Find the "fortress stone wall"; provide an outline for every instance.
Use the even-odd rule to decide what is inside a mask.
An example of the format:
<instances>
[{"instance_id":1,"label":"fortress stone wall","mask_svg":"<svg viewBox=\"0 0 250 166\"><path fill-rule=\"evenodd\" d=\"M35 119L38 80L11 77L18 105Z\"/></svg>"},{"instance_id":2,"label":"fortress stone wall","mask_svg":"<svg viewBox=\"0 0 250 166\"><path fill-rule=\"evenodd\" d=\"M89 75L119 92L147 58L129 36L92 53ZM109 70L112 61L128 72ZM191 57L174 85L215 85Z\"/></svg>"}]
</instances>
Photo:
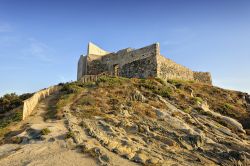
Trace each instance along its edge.
<instances>
[{"instance_id":1,"label":"fortress stone wall","mask_svg":"<svg viewBox=\"0 0 250 166\"><path fill-rule=\"evenodd\" d=\"M207 72L194 72L186 67L176 63L170 59L166 58L160 54L160 47L159 42L139 49L133 49L129 48L123 49L117 52L110 53L96 46L92 43L89 43L88 48L87 55L85 56L81 55L78 62L78 66L77 79L80 80L83 76L88 75L97 75L103 73L114 76L119 76L131 78L133 77L137 78L158 77L164 79L164 80L171 79L196 80L196 81L208 84L212 84L211 74Z\"/></svg>"},{"instance_id":2,"label":"fortress stone wall","mask_svg":"<svg viewBox=\"0 0 250 166\"><path fill-rule=\"evenodd\" d=\"M208 72L194 72L194 80L197 80L195 81L208 84L212 84L212 78L210 73Z\"/></svg>"},{"instance_id":3,"label":"fortress stone wall","mask_svg":"<svg viewBox=\"0 0 250 166\"><path fill-rule=\"evenodd\" d=\"M50 87L46 89L39 91L33 94L32 97L31 97L27 99L23 102L23 113L22 117L23 121L25 119L32 114L33 111L39 102L41 100L45 98L59 89L59 87L57 86L53 86L51 87Z\"/></svg>"},{"instance_id":4,"label":"fortress stone wall","mask_svg":"<svg viewBox=\"0 0 250 166\"><path fill-rule=\"evenodd\" d=\"M80 78L84 75L96 75L102 73L106 73L110 75L118 75L124 77L132 77L145 78L150 76L155 77L156 75L156 51L159 46L158 44L154 44L143 48L134 50L130 48L124 49L119 51L115 53L109 53L105 55L100 55L90 54L86 56L81 56L81 57L78 63L78 78ZM114 69L116 66L117 68L117 72L116 74Z\"/></svg>"},{"instance_id":5,"label":"fortress stone wall","mask_svg":"<svg viewBox=\"0 0 250 166\"><path fill-rule=\"evenodd\" d=\"M166 80L167 79L179 79L190 80L194 80L193 73L193 71L189 69L188 68L176 63L169 59L162 56L163 55L158 55L157 58L157 76L162 79Z\"/></svg>"}]
</instances>

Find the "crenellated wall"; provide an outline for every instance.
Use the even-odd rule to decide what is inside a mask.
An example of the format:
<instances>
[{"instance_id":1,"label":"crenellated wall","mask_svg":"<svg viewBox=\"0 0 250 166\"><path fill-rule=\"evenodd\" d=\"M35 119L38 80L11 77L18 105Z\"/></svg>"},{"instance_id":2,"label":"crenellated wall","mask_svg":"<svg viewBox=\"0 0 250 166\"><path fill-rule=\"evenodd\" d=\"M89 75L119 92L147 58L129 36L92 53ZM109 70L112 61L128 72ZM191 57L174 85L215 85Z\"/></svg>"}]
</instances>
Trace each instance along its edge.
<instances>
[{"instance_id":1,"label":"crenellated wall","mask_svg":"<svg viewBox=\"0 0 250 166\"><path fill-rule=\"evenodd\" d=\"M59 87L57 86L53 86L51 87L50 87L46 89L39 91L34 94L33 95L33 96L28 99L26 99L23 103L23 114L22 118L23 120L32 114L32 113L39 102L40 101L45 98L59 89Z\"/></svg>"}]
</instances>

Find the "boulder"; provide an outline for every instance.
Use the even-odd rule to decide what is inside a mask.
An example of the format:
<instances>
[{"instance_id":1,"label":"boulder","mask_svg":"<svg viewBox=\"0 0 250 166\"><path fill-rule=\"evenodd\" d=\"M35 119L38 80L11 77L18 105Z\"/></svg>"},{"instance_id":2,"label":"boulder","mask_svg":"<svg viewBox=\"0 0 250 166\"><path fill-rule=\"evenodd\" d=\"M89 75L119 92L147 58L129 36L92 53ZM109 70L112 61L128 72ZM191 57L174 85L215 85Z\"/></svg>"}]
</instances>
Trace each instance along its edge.
<instances>
[{"instance_id":1,"label":"boulder","mask_svg":"<svg viewBox=\"0 0 250 166\"><path fill-rule=\"evenodd\" d=\"M156 114L159 119L163 119L166 115L166 112L163 110L153 107L153 111L154 110Z\"/></svg>"},{"instance_id":2,"label":"boulder","mask_svg":"<svg viewBox=\"0 0 250 166\"><path fill-rule=\"evenodd\" d=\"M193 93L193 89L189 87L188 86L187 90L191 97L194 97Z\"/></svg>"},{"instance_id":3,"label":"boulder","mask_svg":"<svg viewBox=\"0 0 250 166\"><path fill-rule=\"evenodd\" d=\"M214 118L218 119L228 125L226 126L231 129L235 130L242 133L246 133L244 129L243 128L242 124L240 123L236 120L232 118L225 116L224 116L219 113L213 111L209 109L209 107L206 102L205 102L201 104L201 108L204 112L208 113Z\"/></svg>"},{"instance_id":4,"label":"boulder","mask_svg":"<svg viewBox=\"0 0 250 166\"><path fill-rule=\"evenodd\" d=\"M144 102L146 101L146 97L142 94L141 93L139 90L135 90L132 95L131 97L133 99L131 100Z\"/></svg>"},{"instance_id":5,"label":"boulder","mask_svg":"<svg viewBox=\"0 0 250 166\"><path fill-rule=\"evenodd\" d=\"M145 164L148 159L147 155L143 153L139 152L141 153L137 153L134 157L133 159L135 162Z\"/></svg>"},{"instance_id":6,"label":"boulder","mask_svg":"<svg viewBox=\"0 0 250 166\"><path fill-rule=\"evenodd\" d=\"M248 93L245 97L245 98L247 105L247 111L249 111L250 113L250 95Z\"/></svg>"}]
</instances>

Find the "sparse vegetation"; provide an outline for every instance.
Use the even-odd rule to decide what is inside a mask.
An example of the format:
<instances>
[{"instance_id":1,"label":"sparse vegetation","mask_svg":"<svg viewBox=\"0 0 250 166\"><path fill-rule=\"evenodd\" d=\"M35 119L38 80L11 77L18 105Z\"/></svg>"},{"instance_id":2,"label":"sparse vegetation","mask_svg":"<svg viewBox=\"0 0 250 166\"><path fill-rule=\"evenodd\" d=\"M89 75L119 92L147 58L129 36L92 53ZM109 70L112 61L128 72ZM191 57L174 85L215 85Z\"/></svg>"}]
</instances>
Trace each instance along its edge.
<instances>
[{"instance_id":1,"label":"sparse vegetation","mask_svg":"<svg viewBox=\"0 0 250 166\"><path fill-rule=\"evenodd\" d=\"M94 98L86 96L83 97L82 97L78 100L78 104L81 105L86 105L91 106L92 104L92 106L96 104L95 102L96 102Z\"/></svg>"},{"instance_id":2,"label":"sparse vegetation","mask_svg":"<svg viewBox=\"0 0 250 166\"><path fill-rule=\"evenodd\" d=\"M78 92L80 89L80 87L74 82L72 83L68 83L64 84L61 90L61 91L66 93L69 94Z\"/></svg>"},{"instance_id":3,"label":"sparse vegetation","mask_svg":"<svg viewBox=\"0 0 250 166\"><path fill-rule=\"evenodd\" d=\"M203 101L203 99L199 97L193 97L192 100L193 100L195 104L201 104Z\"/></svg>"},{"instance_id":4,"label":"sparse vegetation","mask_svg":"<svg viewBox=\"0 0 250 166\"><path fill-rule=\"evenodd\" d=\"M249 114L246 110L246 107L243 100L242 99L242 93L240 92L235 91L227 90L209 85L195 82L179 80L168 80L168 84L169 83L173 85L179 89L174 89L172 95L171 94L171 99L175 104L177 107L183 110L189 107L194 107L199 103L203 101L207 102L211 109L222 114L223 115L231 117L236 119L242 123L245 128L250 128L250 123L246 123L249 121ZM192 97L191 98L189 89L193 89L193 95L196 97Z\"/></svg>"},{"instance_id":5,"label":"sparse vegetation","mask_svg":"<svg viewBox=\"0 0 250 166\"><path fill-rule=\"evenodd\" d=\"M171 95L172 93L172 88L168 86L164 83L163 84L160 82L163 82L158 80L160 79L156 79L159 81L157 81L154 79L141 79L138 86L143 87L163 97L168 97L168 99Z\"/></svg>"},{"instance_id":6,"label":"sparse vegetation","mask_svg":"<svg viewBox=\"0 0 250 166\"><path fill-rule=\"evenodd\" d=\"M74 133L71 131L70 131L66 134L65 139L74 138Z\"/></svg>"},{"instance_id":7,"label":"sparse vegetation","mask_svg":"<svg viewBox=\"0 0 250 166\"><path fill-rule=\"evenodd\" d=\"M0 122L0 129L2 129L6 127L10 124L14 122L17 122L22 120L22 111L20 110L15 110L17 111L13 111L13 113L12 113L7 116L5 116L1 117Z\"/></svg>"},{"instance_id":8,"label":"sparse vegetation","mask_svg":"<svg viewBox=\"0 0 250 166\"><path fill-rule=\"evenodd\" d=\"M22 138L20 137L11 137L10 142L14 144L20 144L22 142Z\"/></svg>"},{"instance_id":9,"label":"sparse vegetation","mask_svg":"<svg viewBox=\"0 0 250 166\"><path fill-rule=\"evenodd\" d=\"M166 82L160 78L157 77L154 79L163 85L166 85Z\"/></svg>"},{"instance_id":10,"label":"sparse vegetation","mask_svg":"<svg viewBox=\"0 0 250 166\"><path fill-rule=\"evenodd\" d=\"M47 128L45 128L41 130L41 134L43 135L47 135L52 132Z\"/></svg>"},{"instance_id":11,"label":"sparse vegetation","mask_svg":"<svg viewBox=\"0 0 250 166\"><path fill-rule=\"evenodd\" d=\"M192 108L188 107L190 108L186 108L182 110L186 113L190 113L192 110Z\"/></svg>"},{"instance_id":12,"label":"sparse vegetation","mask_svg":"<svg viewBox=\"0 0 250 166\"><path fill-rule=\"evenodd\" d=\"M129 80L128 78L118 77L100 76L102 77L98 78L97 83L98 85L102 84L110 86L120 85L124 83L124 82Z\"/></svg>"},{"instance_id":13,"label":"sparse vegetation","mask_svg":"<svg viewBox=\"0 0 250 166\"><path fill-rule=\"evenodd\" d=\"M224 107L222 108L227 109L233 110L234 108L234 106L228 103L224 104Z\"/></svg>"}]
</instances>

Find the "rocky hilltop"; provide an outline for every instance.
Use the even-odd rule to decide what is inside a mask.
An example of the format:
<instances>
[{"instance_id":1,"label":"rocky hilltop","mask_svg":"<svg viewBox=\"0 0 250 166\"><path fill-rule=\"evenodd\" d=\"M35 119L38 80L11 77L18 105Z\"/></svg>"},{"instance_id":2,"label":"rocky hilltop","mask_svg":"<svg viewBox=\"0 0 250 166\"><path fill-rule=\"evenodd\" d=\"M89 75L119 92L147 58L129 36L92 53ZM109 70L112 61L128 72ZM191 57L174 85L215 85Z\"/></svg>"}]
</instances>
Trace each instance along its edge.
<instances>
[{"instance_id":1,"label":"rocky hilltop","mask_svg":"<svg viewBox=\"0 0 250 166\"><path fill-rule=\"evenodd\" d=\"M147 79L123 78L102 76L95 82L82 83L75 82L58 85L60 90L39 103L32 116L22 121L18 121L5 125L1 128L0 165L188 165L250 165L250 128L249 113L250 98L248 94L240 92L222 89L211 85L190 81L170 80L166 82L157 78ZM12 115L5 113L5 117L1 117L0 123L6 122L6 116Z\"/></svg>"}]
</instances>

